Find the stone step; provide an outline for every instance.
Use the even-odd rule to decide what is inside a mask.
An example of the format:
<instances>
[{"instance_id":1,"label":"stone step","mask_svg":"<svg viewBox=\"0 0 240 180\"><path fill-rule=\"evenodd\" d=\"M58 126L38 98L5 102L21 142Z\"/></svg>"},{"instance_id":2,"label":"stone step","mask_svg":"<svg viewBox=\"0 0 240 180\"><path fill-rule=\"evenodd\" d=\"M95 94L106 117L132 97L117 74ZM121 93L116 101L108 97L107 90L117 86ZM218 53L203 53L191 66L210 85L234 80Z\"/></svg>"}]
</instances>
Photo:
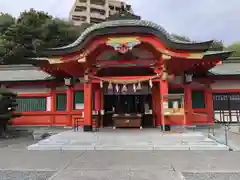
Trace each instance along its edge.
<instances>
[{"instance_id":1,"label":"stone step","mask_svg":"<svg viewBox=\"0 0 240 180\"><path fill-rule=\"evenodd\" d=\"M208 138L201 133L195 133L173 134L160 134L144 132L133 134L130 132L92 133L76 132L70 131L66 131L52 136L46 139L40 141L36 144L32 145L27 148L30 150L157 150L220 150L229 150L226 146L220 144L215 141Z\"/></svg>"}]
</instances>

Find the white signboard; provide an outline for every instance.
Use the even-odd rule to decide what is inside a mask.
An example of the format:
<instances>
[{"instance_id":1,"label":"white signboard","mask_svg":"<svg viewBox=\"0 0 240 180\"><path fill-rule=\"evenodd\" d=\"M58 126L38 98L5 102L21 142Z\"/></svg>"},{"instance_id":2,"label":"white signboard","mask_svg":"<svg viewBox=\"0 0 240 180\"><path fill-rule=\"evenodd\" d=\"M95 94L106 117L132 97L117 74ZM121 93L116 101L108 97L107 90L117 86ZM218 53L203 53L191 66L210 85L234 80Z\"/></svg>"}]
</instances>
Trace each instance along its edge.
<instances>
[{"instance_id":1,"label":"white signboard","mask_svg":"<svg viewBox=\"0 0 240 180\"><path fill-rule=\"evenodd\" d=\"M173 101L173 107L174 109L178 109L179 108L179 104L178 101Z\"/></svg>"},{"instance_id":2,"label":"white signboard","mask_svg":"<svg viewBox=\"0 0 240 180\"><path fill-rule=\"evenodd\" d=\"M163 107L164 109L168 109L168 102L163 102Z\"/></svg>"},{"instance_id":3,"label":"white signboard","mask_svg":"<svg viewBox=\"0 0 240 180\"><path fill-rule=\"evenodd\" d=\"M46 109L47 111L51 111L51 103L52 97L51 96L47 97L46 101L47 99L46 105Z\"/></svg>"},{"instance_id":4,"label":"white signboard","mask_svg":"<svg viewBox=\"0 0 240 180\"><path fill-rule=\"evenodd\" d=\"M75 105L75 109L78 110L84 109L84 103L79 103Z\"/></svg>"}]
</instances>

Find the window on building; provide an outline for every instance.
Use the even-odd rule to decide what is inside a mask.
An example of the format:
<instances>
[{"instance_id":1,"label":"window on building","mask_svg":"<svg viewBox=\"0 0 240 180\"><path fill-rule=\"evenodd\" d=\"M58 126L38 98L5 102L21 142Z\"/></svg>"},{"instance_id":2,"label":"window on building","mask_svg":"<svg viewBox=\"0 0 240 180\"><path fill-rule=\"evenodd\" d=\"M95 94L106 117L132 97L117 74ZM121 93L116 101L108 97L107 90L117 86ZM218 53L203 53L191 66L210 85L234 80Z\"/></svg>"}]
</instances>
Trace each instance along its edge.
<instances>
[{"instance_id":1,"label":"window on building","mask_svg":"<svg viewBox=\"0 0 240 180\"><path fill-rule=\"evenodd\" d=\"M131 5L126 5L126 8L129 12L131 9Z\"/></svg>"},{"instance_id":2,"label":"window on building","mask_svg":"<svg viewBox=\"0 0 240 180\"><path fill-rule=\"evenodd\" d=\"M205 108L205 95L204 91L192 91L192 108Z\"/></svg>"},{"instance_id":3,"label":"window on building","mask_svg":"<svg viewBox=\"0 0 240 180\"><path fill-rule=\"evenodd\" d=\"M75 110L84 109L84 91L76 91L74 92L73 105L73 109ZM94 91L92 94L92 108L94 109L95 106L93 105L95 104L94 97Z\"/></svg>"},{"instance_id":4,"label":"window on building","mask_svg":"<svg viewBox=\"0 0 240 180\"><path fill-rule=\"evenodd\" d=\"M114 10L114 6L110 5L109 4L109 9L112 10Z\"/></svg>"},{"instance_id":5,"label":"window on building","mask_svg":"<svg viewBox=\"0 0 240 180\"><path fill-rule=\"evenodd\" d=\"M95 8L91 8L90 11L92 13L100 14L101 15L105 15L105 10L103 10Z\"/></svg>"},{"instance_id":6,"label":"window on building","mask_svg":"<svg viewBox=\"0 0 240 180\"><path fill-rule=\"evenodd\" d=\"M90 0L90 4L101 5L99 6L104 6L106 2L104 1L106 0Z\"/></svg>"},{"instance_id":7,"label":"window on building","mask_svg":"<svg viewBox=\"0 0 240 180\"><path fill-rule=\"evenodd\" d=\"M76 6L75 11L78 12L83 12L87 10L88 9L84 6Z\"/></svg>"},{"instance_id":8,"label":"window on building","mask_svg":"<svg viewBox=\"0 0 240 180\"><path fill-rule=\"evenodd\" d=\"M61 94L57 94L56 97L56 111L65 111L66 110L67 102L67 97L65 93Z\"/></svg>"},{"instance_id":9,"label":"window on building","mask_svg":"<svg viewBox=\"0 0 240 180\"><path fill-rule=\"evenodd\" d=\"M47 98L45 97L18 97L16 100L18 104L16 111L19 112L27 112L42 111L46 111L47 105Z\"/></svg>"},{"instance_id":10,"label":"window on building","mask_svg":"<svg viewBox=\"0 0 240 180\"><path fill-rule=\"evenodd\" d=\"M184 94L184 88L169 88L168 93L171 94ZM181 104L183 103L185 102L183 102L179 99L169 99L168 102L168 106L169 108L173 108L173 105L174 101L177 101L179 106L179 108L181 108Z\"/></svg>"},{"instance_id":11,"label":"window on building","mask_svg":"<svg viewBox=\"0 0 240 180\"><path fill-rule=\"evenodd\" d=\"M117 7L114 9L118 12L120 12L121 8L119 7Z\"/></svg>"},{"instance_id":12,"label":"window on building","mask_svg":"<svg viewBox=\"0 0 240 180\"><path fill-rule=\"evenodd\" d=\"M87 17L85 16L81 16L73 15L72 18L72 20L79 21L86 21Z\"/></svg>"},{"instance_id":13,"label":"window on building","mask_svg":"<svg viewBox=\"0 0 240 180\"><path fill-rule=\"evenodd\" d=\"M73 109L75 110L80 109L84 109L84 92L82 91L76 91L74 92Z\"/></svg>"},{"instance_id":14,"label":"window on building","mask_svg":"<svg viewBox=\"0 0 240 180\"><path fill-rule=\"evenodd\" d=\"M80 3L86 3L88 1L86 0L79 0Z\"/></svg>"}]
</instances>

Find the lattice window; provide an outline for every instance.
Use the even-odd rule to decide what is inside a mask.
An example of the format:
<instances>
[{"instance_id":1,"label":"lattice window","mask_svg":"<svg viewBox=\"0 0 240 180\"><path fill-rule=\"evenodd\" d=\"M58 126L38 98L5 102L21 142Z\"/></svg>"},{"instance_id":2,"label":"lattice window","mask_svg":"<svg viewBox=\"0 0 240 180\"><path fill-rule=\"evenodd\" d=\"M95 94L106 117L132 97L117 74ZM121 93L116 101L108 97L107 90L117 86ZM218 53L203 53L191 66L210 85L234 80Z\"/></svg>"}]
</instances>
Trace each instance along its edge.
<instances>
[{"instance_id":1,"label":"lattice window","mask_svg":"<svg viewBox=\"0 0 240 180\"><path fill-rule=\"evenodd\" d=\"M84 105L84 91L75 91L74 93L73 108L74 110L79 109L84 109L80 107L83 105ZM92 94L92 107L94 110L94 101L95 103L94 96L94 91Z\"/></svg>"},{"instance_id":2,"label":"lattice window","mask_svg":"<svg viewBox=\"0 0 240 180\"><path fill-rule=\"evenodd\" d=\"M67 97L65 93L61 94L57 94L56 97L56 111L65 111L66 110L67 102Z\"/></svg>"},{"instance_id":3,"label":"lattice window","mask_svg":"<svg viewBox=\"0 0 240 180\"><path fill-rule=\"evenodd\" d=\"M47 104L46 97L20 97L16 99L16 100L18 104L17 111L20 112L27 112L42 111L46 111L47 106L46 106Z\"/></svg>"}]
</instances>

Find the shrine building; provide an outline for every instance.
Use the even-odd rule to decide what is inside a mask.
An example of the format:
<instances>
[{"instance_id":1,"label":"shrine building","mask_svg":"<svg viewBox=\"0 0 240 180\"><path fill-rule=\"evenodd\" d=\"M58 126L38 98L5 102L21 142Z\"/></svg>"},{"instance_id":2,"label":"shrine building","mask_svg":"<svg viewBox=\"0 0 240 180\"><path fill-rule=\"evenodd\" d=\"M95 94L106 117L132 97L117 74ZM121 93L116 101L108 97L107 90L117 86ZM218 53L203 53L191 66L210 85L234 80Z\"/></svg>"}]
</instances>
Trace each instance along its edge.
<instances>
[{"instance_id":1,"label":"shrine building","mask_svg":"<svg viewBox=\"0 0 240 180\"><path fill-rule=\"evenodd\" d=\"M18 111L22 112L23 116L12 121L16 125L59 126L73 126L76 122L79 126L83 126L85 131L90 131L97 126L101 128L107 127L118 128L149 128L160 127L169 130L171 126L184 126L204 124L212 124L216 121L235 122L239 121L238 105L240 101L240 72L237 68L239 61L229 57L233 52L221 51L210 51L213 41L197 42L190 42L180 41L171 36L160 26L152 22L146 21L128 12L122 12L109 17L105 22L86 27L77 40L73 43L63 47L48 49L42 53L41 57L31 58L26 62L32 65L1 66L0 79L2 85L18 93Z\"/></svg>"}]
</instances>

